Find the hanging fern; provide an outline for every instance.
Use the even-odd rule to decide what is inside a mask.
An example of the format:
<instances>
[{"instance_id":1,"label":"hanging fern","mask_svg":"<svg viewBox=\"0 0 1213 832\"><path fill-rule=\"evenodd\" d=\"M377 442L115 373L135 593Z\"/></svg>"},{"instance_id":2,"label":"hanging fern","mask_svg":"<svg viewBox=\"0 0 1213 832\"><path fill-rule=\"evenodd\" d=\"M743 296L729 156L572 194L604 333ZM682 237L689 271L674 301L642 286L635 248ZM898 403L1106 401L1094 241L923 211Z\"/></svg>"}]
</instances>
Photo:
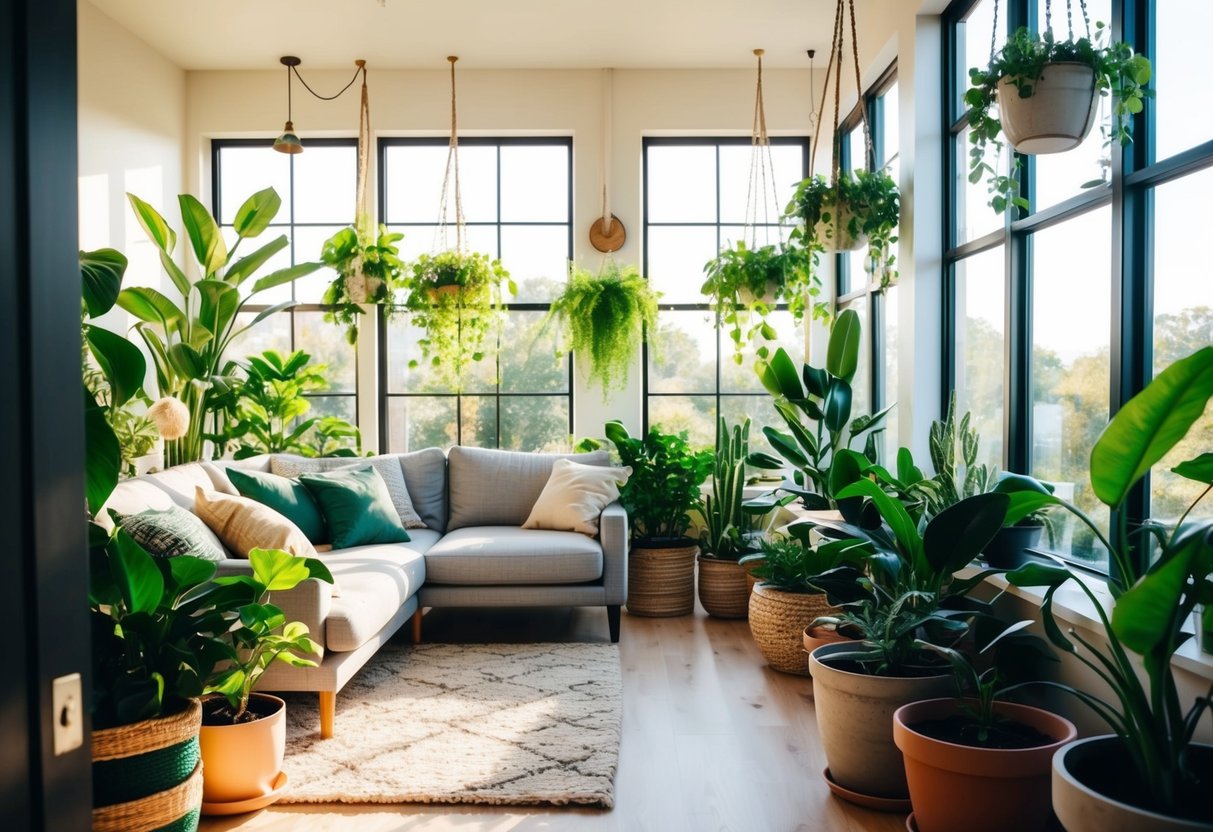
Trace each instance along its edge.
<instances>
[{"instance_id":1,"label":"hanging fern","mask_svg":"<svg viewBox=\"0 0 1213 832\"><path fill-rule=\"evenodd\" d=\"M598 277L571 264L568 282L561 296L555 300L540 332L541 337L553 320L561 327L559 351L587 357L590 369L589 380L602 384L604 398L610 389L621 389L626 384L629 367L646 332L656 327L657 295L634 266L622 267L610 261Z\"/></svg>"}]
</instances>

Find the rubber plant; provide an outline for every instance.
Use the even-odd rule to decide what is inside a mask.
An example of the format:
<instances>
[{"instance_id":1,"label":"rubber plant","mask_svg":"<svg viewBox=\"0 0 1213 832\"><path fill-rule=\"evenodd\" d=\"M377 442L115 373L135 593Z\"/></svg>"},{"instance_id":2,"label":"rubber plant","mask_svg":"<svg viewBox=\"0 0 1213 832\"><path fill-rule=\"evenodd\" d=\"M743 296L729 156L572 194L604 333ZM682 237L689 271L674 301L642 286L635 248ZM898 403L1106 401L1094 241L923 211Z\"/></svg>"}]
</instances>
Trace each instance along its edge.
<instances>
[{"instance_id":1,"label":"rubber plant","mask_svg":"<svg viewBox=\"0 0 1213 832\"><path fill-rule=\"evenodd\" d=\"M1019 192L1020 156L1013 153L1010 174L1001 173L989 159L989 149L994 148L996 158L1004 147L1002 122L995 113L999 81L1010 79L1020 98L1030 98L1038 81L1048 65L1061 62L1078 62L1094 69L1094 94L1112 100L1112 125L1108 141L1118 141L1123 145L1131 142L1131 118L1142 111L1145 98L1153 94L1146 88L1153 72L1150 61L1124 42L1108 43L1109 31L1106 24L1096 21L1093 36L1058 40L1050 29L1041 34L1021 27L1014 32L985 69L974 67L969 70L970 88L965 92L964 102L969 111L969 181L975 184L986 178L991 198L989 204L998 214L1013 206L1028 211L1028 202ZM1085 183L1091 187L1104 184L1103 179Z\"/></svg>"},{"instance_id":2,"label":"rubber plant","mask_svg":"<svg viewBox=\"0 0 1213 832\"><path fill-rule=\"evenodd\" d=\"M387 231L385 226L379 224L377 232L353 226L342 229L324 242L320 260L337 273L322 297L327 308L324 320L345 326L347 340L351 345L357 342L359 320L365 304L383 305L390 310L407 265L400 258L396 243L403 239L404 234Z\"/></svg>"},{"instance_id":3,"label":"rubber plant","mask_svg":"<svg viewBox=\"0 0 1213 832\"><path fill-rule=\"evenodd\" d=\"M570 263L568 282L559 297L554 300L537 337L542 337L551 323L557 323L560 332L559 352L571 351L577 356L586 360L590 369L588 380L601 384L604 398L611 389L621 389L626 385L629 369L642 343L657 324L657 295L635 266L621 266L609 260L600 274L595 275Z\"/></svg>"},{"instance_id":4,"label":"rubber plant","mask_svg":"<svg viewBox=\"0 0 1213 832\"><path fill-rule=\"evenodd\" d=\"M406 282L408 293L404 304L414 323L425 334L417 341L422 357L409 361L410 369L428 364L439 379L457 391L462 390L466 372L471 364L497 354L497 339L504 314L504 293L514 296L518 288L499 261L481 253L471 253L452 249L434 255L422 254L414 264Z\"/></svg>"},{"instance_id":5,"label":"rubber plant","mask_svg":"<svg viewBox=\"0 0 1213 832\"><path fill-rule=\"evenodd\" d=\"M1177 650L1192 636L1186 629L1195 610L1204 603L1204 626L1213 625L1213 519L1192 517L1193 510L1213 489L1213 453L1206 452L1172 467L1171 471L1205 487L1175 524L1148 523L1131 534L1123 505L1134 487L1183 439L1202 416L1213 393L1213 347L1206 347L1170 365L1118 411L1093 446L1089 465L1093 492L1120 522L1115 534L1106 533L1084 511L1052 494L1026 492L1012 495L1007 519L1012 521L1047 506L1056 506L1075 515L1108 550L1111 564L1108 586L1114 599L1110 615L1079 574L1060 564L1031 563L1006 574L1011 584L1046 588L1041 610L1045 631L1052 643L1087 666L1112 689L1112 702L1057 682L1038 682L1065 690L1092 708L1112 729L1132 764L1132 782L1144 785L1144 809L1173 817L1213 824L1213 806L1207 798L1213 771L1197 771L1191 751L1195 732L1204 714L1213 714L1213 687L1185 708L1181 701L1172 661ZM1102 646L1059 624L1053 603L1056 590L1071 582L1089 597L1106 639ZM1110 794L1113 784L1090 784L1098 791ZM1145 672L1144 682L1138 674L1139 665Z\"/></svg>"}]
</instances>

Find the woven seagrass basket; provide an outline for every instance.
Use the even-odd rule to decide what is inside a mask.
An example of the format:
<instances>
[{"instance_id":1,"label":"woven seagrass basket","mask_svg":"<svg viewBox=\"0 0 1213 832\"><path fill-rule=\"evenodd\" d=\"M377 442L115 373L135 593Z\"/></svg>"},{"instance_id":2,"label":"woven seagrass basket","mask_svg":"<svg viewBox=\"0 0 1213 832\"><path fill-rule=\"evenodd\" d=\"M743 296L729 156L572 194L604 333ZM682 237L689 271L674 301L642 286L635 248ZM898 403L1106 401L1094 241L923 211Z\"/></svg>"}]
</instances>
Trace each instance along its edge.
<instances>
[{"instance_id":1,"label":"woven seagrass basket","mask_svg":"<svg viewBox=\"0 0 1213 832\"><path fill-rule=\"evenodd\" d=\"M197 829L202 800L202 771L198 737L201 724L201 704L195 699L183 710L176 714L92 732L94 810L91 815L93 832L193 832Z\"/></svg>"},{"instance_id":2,"label":"woven seagrass basket","mask_svg":"<svg viewBox=\"0 0 1213 832\"><path fill-rule=\"evenodd\" d=\"M630 615L653 617L673 617L691 614L694 607L694 568L699 549L696 544L665 547L632 546L629 556L627 609Z\"/></svg>"},{"instance_id":3,"label":"woven seagrass basket","mask_svg":"<svg viewBox=\"0 0 1213 832\"><path fill-rule=\"evenodd\" d=\"M720 618L735 619L746 618L748 614L750 586L746 569L735 561L705 557L701 554L698 560L698 594L701 605L709 615Z\"/></svg>"},{"instance_id":4,"label":"woven seagrass basket","mask_svg":"<svg viewBox=\"0 0 1213 832\"><path fill-rule=\"evenodd\" d=\"M749 624L752 635L761 653L771 667L777 671L804 676L809 674L803 650L803 630L818 617L830 614L838 609L828 604L824 595L788 592L760 582L754 589L749 601Z\"/></svg>"}]
</instances>

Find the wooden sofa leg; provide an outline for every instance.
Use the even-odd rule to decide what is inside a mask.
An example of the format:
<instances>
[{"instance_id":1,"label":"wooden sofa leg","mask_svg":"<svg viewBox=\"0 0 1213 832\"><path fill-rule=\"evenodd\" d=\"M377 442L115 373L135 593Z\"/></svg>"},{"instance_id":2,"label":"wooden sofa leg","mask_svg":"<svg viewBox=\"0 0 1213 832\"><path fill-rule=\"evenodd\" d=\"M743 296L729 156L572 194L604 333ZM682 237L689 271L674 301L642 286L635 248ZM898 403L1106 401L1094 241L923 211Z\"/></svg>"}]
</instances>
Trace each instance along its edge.
<instances>
[{"instance_id":1,"label":"wooden sofa leg","mask_svg":"<svg viewBox=\"0 0 1213 832\"><path fill-rule=\"evenodd\" d=\"M608 605L607 609L610 639L612 643L618 643L620 636L621 612L621 605Z\"/></svg>"},{"instance_id":2,"label":"wooden sofa leg","mask_svg":"<svg viewBox=\"0 0 1213 832\"><path fill-rule=\"evenodd\" d=\"M336 692L328 691L319 691L320 733L322 739L328 739L333 737L335 716Z\"/></svg>"},{"instance_id":3,"label":"wooden sofa leg","mask_svg":"<svg viewBox=\"0 0 1213 832\"><path fill-rule=\"evenodd\" d=\"M412 627L412 640L413 644L420 644L422 641L422 620L423 614L421 608L418 608L411 617Z\"/></svg>"}]
</instances>

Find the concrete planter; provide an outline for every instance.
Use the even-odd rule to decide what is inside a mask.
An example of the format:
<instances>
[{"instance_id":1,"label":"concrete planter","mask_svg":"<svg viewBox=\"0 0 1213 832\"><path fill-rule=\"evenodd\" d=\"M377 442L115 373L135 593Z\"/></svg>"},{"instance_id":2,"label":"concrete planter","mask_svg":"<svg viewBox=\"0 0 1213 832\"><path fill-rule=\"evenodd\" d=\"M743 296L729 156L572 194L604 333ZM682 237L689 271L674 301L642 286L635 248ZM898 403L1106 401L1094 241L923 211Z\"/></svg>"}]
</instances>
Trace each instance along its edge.
<instances>
[{"instance_id":1,"label":"concrete planter","mask_svg":"<svg viewBox=\"0 0 1213 832\"><path fill-rule=\"evenodd\" d=\"M1094 70L1086 64L1075 62L1059 62L1046 65L1038 79L1032 84L1033 92L1028 98L1021 98L1017 88L1008 78L1001 79L997 86L997 96L1003 132L1011 146L1020 153L1039 155L1069 151L1083 142L1093 125L1097 108L1097 99L1094 86Z\"/></svg>"}]
</instances>

